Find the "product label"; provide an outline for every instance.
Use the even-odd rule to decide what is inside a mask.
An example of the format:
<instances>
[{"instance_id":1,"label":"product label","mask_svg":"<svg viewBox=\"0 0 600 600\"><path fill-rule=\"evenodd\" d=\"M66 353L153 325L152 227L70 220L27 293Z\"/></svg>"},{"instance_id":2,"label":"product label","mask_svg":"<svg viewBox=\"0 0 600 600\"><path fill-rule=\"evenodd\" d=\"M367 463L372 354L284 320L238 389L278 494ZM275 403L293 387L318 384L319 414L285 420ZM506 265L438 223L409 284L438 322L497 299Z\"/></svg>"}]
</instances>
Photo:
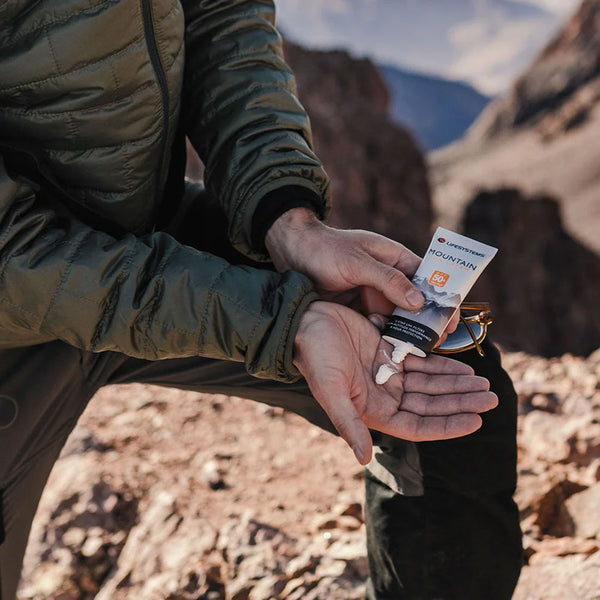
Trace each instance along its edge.
<instances>
[{"instance_id":1,"label":"product label","mask_svg":"<svg viewBox=\"0 0 600 600\"><path fill-rule=\"evenodd\" d=\"M496 253L497 249L439 227L412 281L425 297L425 305L419 311L410 311L398 308L394 311L394 315L384 330L384 336L408 342L427 353L432 350L456 310L483 270Z\"/></svg>"},{"instance_id":2,"label":"product label","mask_svg":"<svg viewBox=\"0 0 600 600\"><path fill-rule=\"evenodd\" d=\"M421 349L426 353L431 353L440 336L432 329L423 324L401 316L392 316L383 331L382 335L404 340L411 343Z\"/></svg>"}]
</instances>

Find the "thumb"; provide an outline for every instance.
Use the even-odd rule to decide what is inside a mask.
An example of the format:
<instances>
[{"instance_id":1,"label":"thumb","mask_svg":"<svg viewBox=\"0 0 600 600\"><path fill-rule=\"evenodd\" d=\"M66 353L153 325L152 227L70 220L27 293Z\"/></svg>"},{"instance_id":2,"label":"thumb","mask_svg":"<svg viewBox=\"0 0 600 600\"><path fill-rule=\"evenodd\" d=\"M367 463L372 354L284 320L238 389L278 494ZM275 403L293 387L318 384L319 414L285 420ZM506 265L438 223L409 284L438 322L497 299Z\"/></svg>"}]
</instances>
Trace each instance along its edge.
<instances>
[{"instance_id":1,"label":"thumb","mask_svg":"<svg viewBox=\"0 0 600 600\"><path fill-rule=\"evenodd\" d=\"M422 307L424 300L423 294L416 288L403 272L396 268L379 261L375 258L369 257L361 274L361 279L360 284L369 286L377 290L392 304L408 310L416 310ZM374 312L371 305L368 312Z\"/></svg>"}]
</instances>

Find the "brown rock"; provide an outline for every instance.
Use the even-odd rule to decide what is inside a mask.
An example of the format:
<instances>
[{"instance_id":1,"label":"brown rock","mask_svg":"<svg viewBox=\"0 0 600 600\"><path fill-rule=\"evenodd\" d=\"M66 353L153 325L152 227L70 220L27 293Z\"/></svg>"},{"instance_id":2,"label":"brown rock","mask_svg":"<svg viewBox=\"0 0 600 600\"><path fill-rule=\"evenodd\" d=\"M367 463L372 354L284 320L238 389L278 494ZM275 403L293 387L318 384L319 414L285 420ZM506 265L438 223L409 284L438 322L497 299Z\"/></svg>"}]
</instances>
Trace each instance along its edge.
<instances>
[{"instance_id":1,"label":"brown rock","mask_svg":"<svg viewBox=\"0 0 600 600\"><path fill-rule=\"evenodd\" d=\"M579 538L564 537L556 539L545 539L540 541L536 541L531 547L533 553L529 560L529 564L534 565L548 560L549 557L557 557L573 555L578 555L590 556L598 551L600 547L600 541L587 540Z\"/></svg>"},{"instance_id":2,"label":"brown rock","mask_svg":"<svg viewBox=\"0 0 600 600\"><path fill-rule=\"evenodd\" d=\"M349 504L342 504L336 507L335 512L342 516L348 516L353 517L362 523L364 522L364 516L363 511L362 504L358 502L353 502Z\"/></svg>"},{"instance_id":3,"label":"brown rock","mask_svg":"<svg viewBox=\"0 0 600 600\"><path fill-rule=\"evenodd\" d=\"M527 566L523 569L513 600L595 600L598 596L598 581L600 581L600 553L596 553L589 557L577 555L560 558L553 557L546 561L532 566Z\"/></svg>"},{"instance_id":4,"label":"brown rock","mask_svg":"<svg viewBox=\"0 0 600 600\"><path fill-rule=\"evenodd\" d=\"M580 485L567 480L563 480L558 482L540 498L533 511L537 514L534 524L538 526L542 535L550 535L555 537L570 536L575 533L575 526L570 513L565 505L566 499L585 488Z\"/></svg>"},{"instance_id":5,"label":"brown rock","mask_svg":"<svg viewBox=\"0 0 600 600\"><path fill-rule=\"evenodd\" d=\"M534 411L521 418L521 443L525 445L532 460L542 460L553 464L566 461L569 459L571 453L570 438L573 434L574 426L572 420L562 415L556 415L540 411Z\"/></svg>"},{"instance_id":6,"label":"brown rock","mask_svg":"<svg viewBox=\"0 0 600 600\"><path fill-rule=\"evenodd\" d=\"M186 519L186 515L180 514L176 506L174 497L170 493L158 491L151 496L150 503L142 515L139 523L132 529L120 555L118 566L104 582L95 600L112 600L117 589L127 588L129 594L138 597L150 598L155 594L175 593L186 588L197 568L199 559L216 547L216 533L209 524L201 519L195 518Z\"/></svg>"},{"instance_id":7,"label":"brown rock","mask_svg":"<svg viewBox=\"0 0 600 600\"><path fill-rule=\"evenodd\" d=\"M600 3L596 0L584 0L577 12L528 69L516 82L508 95L485 112L476 129L476 135L489 138L512 128L536 122L550 113L556 115L557 124L544 124L551 135L555 128L567 129L585 117L585 112L597 97L593 92L591 100L576 97L587 82L594 82L600 75Z\"/></svg>"},{"instance_id":8,"label":"brown rock","mask_svg":"<svg viewBox=\"0 0 600 600\"><path fill-rule=\"evenodd\" d=\"M224 471L216 460L210 460L203 465L201 472L201 478L211 489L216 490L225 489L227 485L223 477Z\"/></svg>"},{"instance_id":9,"label":"brown rock","mask_svg":"<svg viewBox=\"0 0 600 600\"><path fill-rule=\"evenodd\" d=\"M298 578L302 575L308 572L314 573L314 572L320 561L320 557L314 554L310 550L291 560L288 564L285 571L286 577L290 580L294 580Z\"/></svg>"},{"instance_id":10,"label":"brown rock","mask_svg":"<svg viewBox=\"0 0 600 600\"><path fill-rule=\"evenodd\" d=\"M282 599L287 600L294 600L294 598L301 599L308 589L305 586L305 578L300 577L295 579L290 580L282 591L280 595Z\"/></svg>"},{"instance_id":11,"label":"brown rock","mask_svg":"<svg viewBox=\"0 0 600 600\"><path fill-rule=\"evenodd\" d=\"M314 518L313 530L318 531L323 531L337 529L344 531L354 531L360 529L362 525L362 521L353 516L345 516L341 515L339 516L326 515Z\"/></svg>"},{"instance_id":12,"label":"brown rock","mask_svg":"<svg viewBox=\"0 0 600 600\"><path fill-rule=\"evenodd\" d=\"M589 283L600 281L600 258L568 234L563 227L557 203L554 199L543 196L525 198L517 189L499 189L480 192L467 208L464 219L464 230L467 235L498 248L499 252L471 293L471 297L489 300L495 312L494 337L506 347L544 356L555 356L568 352L580 355L586 355L597 349L600 338L600 312L596 307L600 305L600 285Z\"/></svg>"},{"instance_id":13,"label":"brown rock","mask_svg":"<svg viewBox=\"0 0 600 600\"><path fill-rule=\"evenodd\" d=\"M368 564L366 556L366 545L364 536L358 535L345 537L333 543L327 554L333 559L346 562L355 572L358 577L365 578L368 576Z\"/></svg>"},{"instance_id":14,"label":"brown rock","mask_svg":"<svg viewBox=\"0 0 600 600\"><path fill-rule=\"evenodd\" d=\"M84 529L77 527L71 527L63 534L62 539L63 544L76 548L80 548L83 544L86 537L86 533Z\"/></svg>"},{"instance_id":15,"label":"brown rock","mask_svg":"<svg viewBox=\"0 0 600 600\"><path fill-rule=\"evenodd\" d=\"M318 531L330 530L338 528L338 519L334 516L328 515L321 516L315 517L313 524L313 530Z\"/></svg>"},{"instance_id":16,"label":"brown rock","mask_svg":"<svg viewBox=\"0 0 600 600\"><path fill-rule=\"evenodd\" d=\"M286 585L286 580L280 576L269 575L258 580L251 590L249 595L248 600L271 600L278 597Z\"/></svg>"},{"instance_id":17,"label":"brown rock","mask_svg":"<svg viewBox=\"0 0 600 600\"><path fill-rule=\"evenodd\" d=\"M250 583L246 581L236 581L234 580L228 584L226 588L227 592L226 596L227 600L249 600L250 594L254 583Z\"/></svg>"},{"instance_id":18,"label":"brown rock","mask_svg":"<svg viewBox=\"0 0 600 600\"><path fill-rule=\"evenodd\" d=\"M600 482L586 490L580 492L570 497L566 502L566 506L572 519L574 526L574 530L577 536L585 538L598 538L600 541Z\"/></svg>"}]
</instances>

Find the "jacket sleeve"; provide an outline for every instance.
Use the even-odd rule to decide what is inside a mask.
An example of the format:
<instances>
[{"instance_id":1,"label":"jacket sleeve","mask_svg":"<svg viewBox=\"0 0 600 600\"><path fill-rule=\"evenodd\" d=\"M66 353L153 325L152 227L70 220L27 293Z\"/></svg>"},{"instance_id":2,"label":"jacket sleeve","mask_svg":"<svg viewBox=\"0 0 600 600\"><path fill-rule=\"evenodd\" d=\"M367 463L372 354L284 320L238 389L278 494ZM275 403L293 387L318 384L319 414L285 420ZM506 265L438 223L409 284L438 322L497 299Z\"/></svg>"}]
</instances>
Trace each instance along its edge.
<instances>
[{"instance_id":1,"label":"jacket sleeve","mask_svg":"<svg viewBox=\"0 0 600 600\"><path fill-rule=\"evenodd\" d=\"M205 183L210 192L219 199L228 217L230 241L239 251L256 260L266 259L262 236L278 215L295 206L312 206L322 219L329 211L329 180L313 151L309 119L297 98L293 74L284 61L281 38L274 27L275 9L272 0L183 0L186 24L186 58L182 111L187 135L206 166Z\"/></svg>"},{"instance_id":2,"label":"jacket sleeve","mask_svg":"<svg viewBox=\"0 0 600 600\"><path fill-rule=\"evenodd\" d=\"M80 348L93 351L115 350L135 357L157 359L198 355L244 362L248 371L255 376L290 381L300 377L292 362L293 342L300 317L309 302L317 298L310 280L297 273L280 274L243 267L234 267L221 259L180 244L166 233L155 233L142 238L131 235L118 239L89 227L71 216L58 204L43 201L28 184L12 179L7 173L0 155L0 348L30 345L58 339Z\"/></svg>"}]
</instances>

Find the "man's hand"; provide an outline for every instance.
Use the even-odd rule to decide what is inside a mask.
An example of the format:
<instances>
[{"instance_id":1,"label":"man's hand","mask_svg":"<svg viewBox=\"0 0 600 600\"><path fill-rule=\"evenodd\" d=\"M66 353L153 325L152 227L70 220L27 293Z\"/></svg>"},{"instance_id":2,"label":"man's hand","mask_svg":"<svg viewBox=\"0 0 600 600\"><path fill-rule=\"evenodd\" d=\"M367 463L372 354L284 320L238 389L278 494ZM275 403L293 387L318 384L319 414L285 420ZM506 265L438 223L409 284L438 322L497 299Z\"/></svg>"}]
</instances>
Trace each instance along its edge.
<instances>
[{"instance_id":1,"label":"man's hand","mask_svg":"<svg viewBox=\"0 0 600 600\"><path fill-rule=\"evenodd\" d=\"M305 274L315 282L324 299L354 307L358 298L363 311L381 329L397 305L412 311L420 308L424 300L422 294L410 281L421 261L418 256L401 244L375 233L361 230L339 230L327 226L317 219L313 211L305 208L296 208L285 213L272 225L267 234L265 243L276 269L280 272L292 270ZM456 330L460 317L457 310L437 344L444 342L448 334Z\"/></svg>"},{"instance_id":2,"label":"man's hand","mask_svg":"<svg viewBox=\"0 0 600 600\"><path fill-rule=\"evenodd\" d=\"M360 230L340 230L329 227L319 221L310 209L297 208L284 213L270 228L264 242L278 272L290 270L301 272L311 278L325 298L349 304L360 288L363 308L365 313L391 314L397 305L412 311L420 308L424 301L423 296L410 281L422 259L401 244L374 233Z\"/></svg>"},{"instance_id":3,"label":"man's hand","mask_svg":"<svg viewBox=\"0 0 600 600\"><path fill-rule=\"evenodd\" d=\"M369 428L408 440L419 441L447 439L466 435L477 430L482 422L477 413L493 409L498 403L496 395L489 391L489 382L484 378L475 376L472 368L459 362L433 355L425 359L409 356L399 368L399 372L383 386L374 384L373 366L380 339L379 330L365 318L349 308L336 304L318 301L311 304L302 317L295 341L295 364L306 379L314 396L324 409L340 434L352 448L360 464L368 464L372 454L372 443Z\"/></svg>"}]
</instances>

